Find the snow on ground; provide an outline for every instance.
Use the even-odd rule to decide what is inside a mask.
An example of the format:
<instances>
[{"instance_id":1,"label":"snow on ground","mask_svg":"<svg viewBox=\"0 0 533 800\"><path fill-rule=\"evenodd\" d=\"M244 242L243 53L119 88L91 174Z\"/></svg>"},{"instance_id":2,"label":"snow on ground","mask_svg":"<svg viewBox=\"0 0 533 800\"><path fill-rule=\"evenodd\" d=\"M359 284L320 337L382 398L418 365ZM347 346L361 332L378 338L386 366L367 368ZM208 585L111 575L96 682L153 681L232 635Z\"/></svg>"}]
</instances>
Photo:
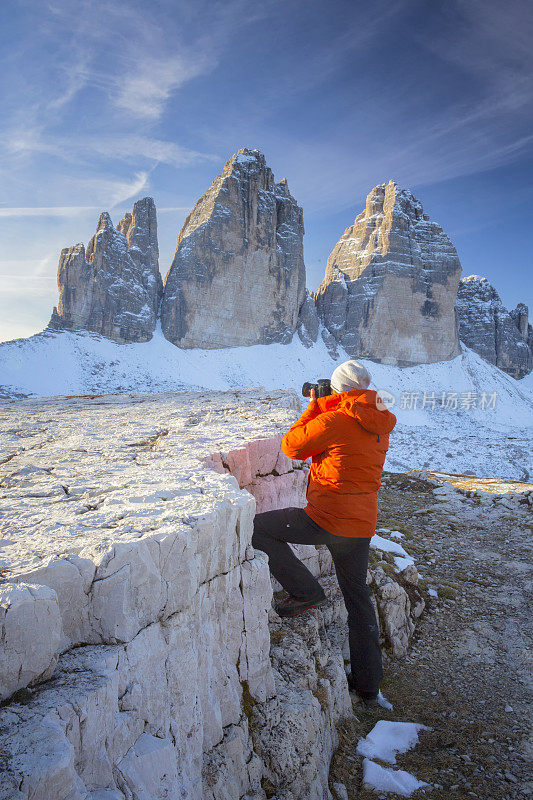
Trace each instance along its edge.
<instances>
[{"instance_id":1,"label":"snow on ground","mask_svg":"<svg viewBox=\"0 0 533 800\"><path fill-rule=\"evenodd\" d=\"M405 753L418 743L418 734L420 730L431 730L427 726L416 723L379 720L367 736L359 741L356 752L363 757L363 783L378 792L392 793L409 798L413 792L428 785L411 774L403 770L395 770L379 765L370 759L377 759L390 764L396 764L396 755Z\"/></svg>"},{"instance_id":2,"label":"snow on ground","mask_svg":"<svg viewBox=\"0 0 533 800\"><path fill-rule=\"evenodd\" d=\"M399 531L386 528L381 528L376 530L379 533L388 533L391 538L395 539L401 539L405 538L405 534Z\"/></svg>"},{"instance_id":3,"label":"snow on ground","mask_svg":"<svg viewBox=\"0 0 533 800\"><path fill-rule=\"evenodd\" d=\"M367 758L363 759L363 782L365 785L379 793L392 793L404 797L409 797L418 789L428 786L428 784L415 778L413 775L403 770L396 770L389 768L383 767Z\"/></svg>"},{"instance_id":4,"label":"snow on ground","mask_svg":"<svg viewBox=\"0 0 533 800\"><path fill-rule=\"evenodd\" d=\"M403 570L407 567L415 564L415 559L411 556L408 555L404 557L394 557L394 562L397 570L401 572Z\"/></svg>"},{"instance_id":5,"label":"snow on ground","mask_svg":"<svg viewBox=\"0 0 533 800\"><path fill-rule=\"evenodd\" d=\"M370 758L376 758L391 764L396 764L396 754L406 752L418 743L418 731L429 729L425 726L417 723L379 720L367 736L359 741L357 748L357 754Z\"/></svg>"},{"instance_id":6,"label":"snow on ground","mask_svg":"<svg viewBox=\"0 0 533 800\"><path fill-rule=\"evenodd\" d=\"M393 706L389 701L383 694L381 690L380 690L378 694L378 699L377 701L379 706L387 710L393 711Z\"/></svg>"},{"instance_id":7,"label":"snow on ground","mask_svg":"<svg viewBox=\"0 0 533 800\"><path fill-rule=\"evenodd\" d=\"M297 336L287 345L275 344L217 350L179 349L166 340L158 328L151 342L120 345L95 334L46 331L31 337L0 344L0 396L10 397L67 395L133 391L151 393L194 388L220 390L263 386L267 391L282 388L300 391L302 382L330 376L334 368L348 357L342 350L337 360L332 359L321 339L311 348L305 348ZM373 375L372 388L379 390L399 421L391 437L385 468L394 471L423 467L444 472L527 480L533 473L533 379L531 375L518 382L484 360L465 347L462 354L451 361L401 368L361 359Z\"/></svg>"},{"instance_id":8,"label":"snow on ground","mask_svg":"<svg viewBox=\"0 0 533 800\"><path fill-rule=\"evenodd\" d=\"M394 553L401 556L407 556L407 553L400 543L388 540L376 533L371 540L371 547L386 552Z\"/></svg>"},{"instance_id":9,"label":"snow on ground","mask_svg":"<svg viewBox=\"0 0 533 800\"><path fill-rule=\"evenodd\" d=\"M374 549L395 554L394 561L397 571L401 571L407 567L415 564L415 559L410 555L406 551L398 542L391 541L383 537L376 532L371 540L370 547ZM397 531L391 531L389 535L399 534L400 538L403 535ZM384 532L387 529L380 529L380 532Z\"/></svg>"},{"instance_id":10,"label":"snow on ground","mask_svg":"<svg viewBox=\"0 0 533 800\"><path fill-rule=\"evenodd\" d=\"M331 359L321 338L312 349L306 349L296 335L290 345L275 344L208 350L178 348L166 340L158 328L150 343L118 344L95 334L46 331L26 339L20 339L0 344L0 385L5 387L7 395L15 393L37 396L131 391L142 392L160 392L175 389L202 389L225 390L264 386L267 390L283 388L300 389L304 381L330 376L337 363Z\"/></svg>"}]
</instances>

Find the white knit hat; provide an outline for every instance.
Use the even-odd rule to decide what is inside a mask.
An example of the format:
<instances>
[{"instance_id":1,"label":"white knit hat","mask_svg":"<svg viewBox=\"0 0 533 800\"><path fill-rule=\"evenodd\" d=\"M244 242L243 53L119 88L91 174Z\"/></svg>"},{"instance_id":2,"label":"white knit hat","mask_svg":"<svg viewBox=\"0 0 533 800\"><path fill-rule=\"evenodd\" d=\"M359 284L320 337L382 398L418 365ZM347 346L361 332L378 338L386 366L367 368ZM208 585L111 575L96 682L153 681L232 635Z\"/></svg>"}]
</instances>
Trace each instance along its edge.
<instances>
[{"instance_id":1,"label":"white knit hat","mask_svg":"<svg viewBox=\"0 0 533 800\"><path fill-rule=\"evenodd\" d=\"M335 369L331 377L331 386L334 392L339 393L352 390L368 388L371 381L371 375L364 366L355 360L350 360L343 363Z\"/></svg>"}]
</instances>

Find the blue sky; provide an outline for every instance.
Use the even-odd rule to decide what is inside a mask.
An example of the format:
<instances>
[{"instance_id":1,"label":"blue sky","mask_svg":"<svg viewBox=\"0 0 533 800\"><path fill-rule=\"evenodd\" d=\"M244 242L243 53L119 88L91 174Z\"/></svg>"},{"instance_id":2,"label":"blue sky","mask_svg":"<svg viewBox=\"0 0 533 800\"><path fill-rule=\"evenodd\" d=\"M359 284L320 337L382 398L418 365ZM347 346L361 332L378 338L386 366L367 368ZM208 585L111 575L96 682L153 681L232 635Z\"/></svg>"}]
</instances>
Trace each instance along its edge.
<instances>
[{"instance_id":1,"label":"blue sky","mask_svg":"<svg viewBox=\"0 0 533 800\"><path fill-rule=\"evenodd\" d=\"M166 274L183 219L233 152L244 146L261 149L278 180L284 177L304 210L306 263L309 289L319 286L331 247L363 207L369 189L391 178L414 191L431 217L441 224L457 247L465 274L486 274L509 308L523 300L533 309L531 209L533 197L533 7L528 0L409 0L341 1L289 0L182 0L4 0L2 7L0 90L3 123L0 133L0 171L3 190L0 200L0 340L29 335L45 327L57 298L56 273L60 249L91 237L101 210L109 210L115 223L141 196L154 196L158 210L161 273Z\"/></svg>"}]
</instances>

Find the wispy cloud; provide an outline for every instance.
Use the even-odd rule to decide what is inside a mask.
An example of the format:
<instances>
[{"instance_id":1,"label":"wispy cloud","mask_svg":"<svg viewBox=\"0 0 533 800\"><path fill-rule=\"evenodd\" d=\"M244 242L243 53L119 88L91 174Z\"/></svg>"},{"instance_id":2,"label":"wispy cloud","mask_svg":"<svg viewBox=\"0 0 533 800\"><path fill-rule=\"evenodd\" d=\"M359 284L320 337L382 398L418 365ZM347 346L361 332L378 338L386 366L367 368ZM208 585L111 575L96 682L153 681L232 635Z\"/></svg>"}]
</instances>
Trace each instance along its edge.
<instances>
[{"instance_id":1,"label":"wispy cloud","mask_svg":"<svg viewBox=\"0 0 533 800\"><path fill-rule=\"evenodd\" d=\"M150 183L150 170L136 171L131 178L109 177L104 174L92 176L88 175L78 176L67 175L56 178L55 191L69 197L82 197L88 200L90 205L78 205L74 203L70 205L30 206L10 206L0 207L0 217L80 217L104 209L111 210L129 200L149 191Z\"/></svg>"},{"instance_id":2,"label":"wispy cloud","mask_svg":"<svg viewBox=\"0 0 533 800\"><path fill-rule=\"evenodd\" d=\"M149 173L145 171L137 173L131 181L126 181L119 183L115 181L110 188L111 208L112 208L136 196L145 190L148 186L148 179Z\"/></svg>"},{"instance_id":3,"label":"wispy cloud","mask_svg":"<svg viewBox=\"0 0 533 800\"><path fill-rule=\"evenodd\" d=\"M458 67L465 73L477 76L481 81L480 90L512 96L515 102L518 97L524 97L524 84L533 82L533 52L531 45L533 34L533 17L530 0L509 0L504 5L497 0L454 0L447 8L447 14L439 20L441 24L424 33L431 35L419 36L419 43L437 54L445 61Z\"/></svg>"},{"instance_id":4,"label":"wispy cloud","mask_svg":"<svg viewBox=\"0 0 533 800\"><path fill-rule=\"evenodd\" d=\"M6 259L0 260L0 290L4 298L11 295L20 297L21 291L21 280L24 285L24 294L40 297L43 293L48 294L55 291L57 260L57 255L49 253L43 257L36 259Z\"/></svg>"},{"instance_id":5,"label":"wispy cloud","mask_svg":"<svg viewBox=\"0 0 533 800\"><path fill-rule=\"evenodd\" d=\"M221 157L213 153L205 153L185 147L176 142L168 141L152 136L125 133L113 135L96 133L91 136L62 136L44 131L40 124L33 125L29 119L24 125L5 129L0 135L0 147L4 152L4 164L12 166L27 164L32 156L47 155L67 163L80 165L85 163L95 169L94 156L109 160L129 162L137 164L148 161L152 162L152 166L156 164L167 164L176 168L189 167L202 162L219 162Z\"/></svg>"},{"instance_id":6,"label":"wispy cloud","mask_svg":"<svg viewBox=\"0 0 533 800\"><path fill-rule=\"evenodd\" d=\"M117 89L113 99L118 108L127 112L133 116L148 120L158 120L163 113L167 103L172 94L192 79L207 72L211 68L212 62L206 55L200 54L196 57L189 55L183 56L179 55L162 59L146 58L139 62L137 69L131 74L126 74L118 83Z\"/></svg>"},{"instance_id":7,"label":"wispy cloud","mask_svg":"<svg viewBox=\"0 0 533 800\"><path fill-rule=\"evenodd\" d=\"M15 121L10 124L6 124L3 132L0 136L0 145L5 158L9 159L11 166L16 166L34 154L41 154L56 155L60 154L61 150L57 143L51 138L47 140L43 135L44 125L33 121L30 109L25 109L26 119L22 122Z\"/></svg>"},{"instance_id":8,"label":"wispy cloud","mask_svg":"<svg viewBox=\"0 0 533 800\"><path fill-rule=\"evenodd\" d=\"M91 52L84 50L75 54L69 58L68 68L62 70L64 78L64 85L56 88L55 93L48 102L47 109L52 112L56 112L71 102L82 89L86 86L90 79Z\"/></svg>"},{"instance_id":9,"label":"wispy cloud","mask_svg":"<svg viewBox=\"0 0 533 800\"><path fill-rule=\"evenodd\" d=\"M0 217L75 217L94 212L100 209L96 206L76 206L54 207L0 207Z\"/></svg>"},{"instance_id":10,"label":"wispy cloud","mask_svg":"<svg viewBox=\"0 0 533 800\"><path fill-rule=\"evenodd\" d=\"M78 140L77 147L89 153L96 153L104 157L123 160L130 160L149 159L158 163L164 163L176 167L190 166L203 161L219 161L219 156L209 153L204 153L181 146L177 143L142 135L131 134L120 136L99 136Z\"/></svg>"},{"instance_id":11,"label":"wispy cloud","mask_svg":"<svg viewBox=\"0 0 533 800\"><path fill-rule=\"evenodd\" d=\"M21 292L21 278L14 275L4 274L0 274L0 289L4 300L10 297L20 297L22 294L38 298L42 297L44 293L51 294L55 292L56 288L56 277L52 274L26 277L24 280L24 292Z\"/></svg>"},{"instance_id":12,"label":"wispy cloud","mask_svg":"<svg viewBox=\"0 0 533 800\"><path fill-rule=\"evenodd\" d=\"M212 41L199 41L206 37L200 32L187 42L182 32L181 17L190 16L193 6L187 2L177 4L163 0L152 13L144 3L130 2L125 14L124 4L115 0L82 0L75 4L68 0L56 0L48 5L49 12L42 32L51 41L58 43L60 60L59 70L61 79L53 97L47 103L47 109L55 110L64 106L84 88L97 89L106 100L109 108L147 122L155 122L161 117L171 96L190 81L209 72L216 65L217 53ZM72 48L65 48L63 42L77 36L83 34L83 46L81 54L72 53Z\"/></svg>"}]
</instances>

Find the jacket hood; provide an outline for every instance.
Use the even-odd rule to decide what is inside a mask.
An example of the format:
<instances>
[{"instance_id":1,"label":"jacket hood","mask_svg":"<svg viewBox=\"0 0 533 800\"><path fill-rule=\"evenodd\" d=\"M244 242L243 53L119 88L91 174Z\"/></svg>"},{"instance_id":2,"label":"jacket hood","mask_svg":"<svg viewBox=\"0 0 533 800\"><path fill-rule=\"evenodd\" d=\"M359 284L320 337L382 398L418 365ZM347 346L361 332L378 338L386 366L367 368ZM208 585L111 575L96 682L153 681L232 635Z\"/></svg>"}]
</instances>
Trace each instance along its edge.
<instances>
[{"instance_id":1,"label":"jacket hood","mask_svg":"<svg viewBox=\"0 0 533 800\"><path fill-rule=\"evenodd\" d=\"M362 390L353 390L316 399L322 412L338 410L352 417L363 427L370 432L378 434L387 434L392 431L396 423L396 416L384 408L380 410L377 406L379 394L373 390L366 389Z\"/></svg>"}]
</instances>

